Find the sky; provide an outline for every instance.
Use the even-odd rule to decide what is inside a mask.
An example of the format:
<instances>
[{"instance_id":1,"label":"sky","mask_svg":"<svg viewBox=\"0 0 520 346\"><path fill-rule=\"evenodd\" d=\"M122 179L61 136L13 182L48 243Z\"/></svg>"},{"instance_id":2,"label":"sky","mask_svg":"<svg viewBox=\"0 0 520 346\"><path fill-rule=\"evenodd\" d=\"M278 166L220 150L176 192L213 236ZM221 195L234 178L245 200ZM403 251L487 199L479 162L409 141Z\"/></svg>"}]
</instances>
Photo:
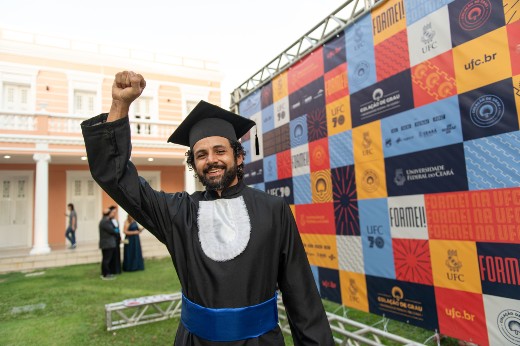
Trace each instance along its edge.
<instances>
[{"instance_id":1,"label":"sky","mask_svg":"<svg viewBox=\"0 0 520 346\"><path fill-rule=\"evenodd\" d=\"M138 1L134 0L89 0L85 1L69 0L2 0L0 4L0 27L112 45L210 60L218 62L223 75L222 86L222 107L229 107L230 93L342 5L347 0L263 0L254 2L246 0L201 0L197 1L157 0Z\"/></svg>"}]
</instances>

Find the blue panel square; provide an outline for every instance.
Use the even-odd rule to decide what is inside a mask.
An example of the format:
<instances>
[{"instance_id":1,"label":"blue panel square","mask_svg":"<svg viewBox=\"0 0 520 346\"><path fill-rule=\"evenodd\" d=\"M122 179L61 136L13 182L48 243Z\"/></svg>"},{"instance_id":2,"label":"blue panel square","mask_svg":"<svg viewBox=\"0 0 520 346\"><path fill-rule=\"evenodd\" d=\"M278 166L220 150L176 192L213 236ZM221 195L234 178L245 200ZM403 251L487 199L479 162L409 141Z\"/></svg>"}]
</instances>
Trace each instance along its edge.
<instances>
[{"instance_id":1,"label":"blue panel square","mask_svg":"<svg viewBox=\"0 0 520 346\"><path fill-rule=\"evenodd\" d=\"M311 191L310 174L306 174L302 175L293 177L294 199L295 204L312 204L312 195Z\"/></svg>"},{"instance_id":2,"label":"blue panel square","mask_svg":"<svg viewBox=\"0 0 520 346\"><path fill-rule=\"evenodd\" d=\"M308 143L308 134L307 121L307 117L308 116L304 115L290 121L290 135L291 149L301 145Z\"/></svg>"},{"instance_id":3,"label":"blue panel square","mask_svg":"<svg viewBox=\"0 0 520 346\"><path fill-rule=\"evenodd\" d=\"M467 171L469 190L480 190L517 187L520 186L520 132L516 131L499 135L482 138L470 141L464 143L464 153Z\"/></svg>"},{"instance_id":4,"label":"blue panel square","mask_svg":"<svg viewBox=\"0 0 520 346\"><path fill-rule=\"evenodd\" d=\"M272 155L267 157L263 159L264 169L264 181L267 182L273 181L278 179L277 168L277 159L276 155Z\"/></svg>"},{"instance_id":5,"label":"blue panel square","mask_svg":"<svg viewBox=\"0 0 520 346\"><path fill-rule=\"evenodd\" d=\"M393 256L392 241L390 227L388 220L388 207L386 199L369 199L365 200L358 200L361 233L363 252L365 264L365 274L386 278L395 279L395 272Z\"/></svg>"},{"instance_id":6,"label":"blue panel square","mask_svg":"<svg viewBox=\"0 0 520 346\"><path fill-rule=\"evenodd\" d=\"M353 152L352 139L352 130L346 131L329 137L329 144L330 166L332 168L342 167L354 164Z\"/></svg>"},{"instance_id":7,"label":"blue panel square","mask_svg":"<svg viewBox=\"0 0 520 346\"><path fill-rule=\"evenodd\" d=\"M251 162L252 153L251 152L251 141L249 140L242 142L242 145L246 153L244 161L244 164L247 164Z\"/></svg>"},{"instance_id":8,"label":"blue panel square","mask_svg":"<svg viewBox=\"0 0 520 346\"><path fill-rule=\"evenodd\" d=\"M261 110L262 112L262 133L265 133L270 131L274 129L274 105L272 104Z\"/></svg>"}]
</instances>

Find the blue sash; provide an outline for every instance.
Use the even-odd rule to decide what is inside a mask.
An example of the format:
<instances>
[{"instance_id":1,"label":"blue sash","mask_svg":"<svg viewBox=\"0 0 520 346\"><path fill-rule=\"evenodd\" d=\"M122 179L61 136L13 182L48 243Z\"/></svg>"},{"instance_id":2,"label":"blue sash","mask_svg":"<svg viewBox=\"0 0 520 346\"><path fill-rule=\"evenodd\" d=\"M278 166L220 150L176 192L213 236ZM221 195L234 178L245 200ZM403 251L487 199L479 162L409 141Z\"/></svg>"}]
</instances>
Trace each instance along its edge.
<instances>
[{"instance_id":1,"label":"blue sash","mask_svg":"<svg viewBox=\"0 0 520 346\"><path fill-rule=\"evenodd\" d=\"M182 294L182 303L181 320L186 329L190 332L204 339L212 341L233 341L254 338L262 335L275 328L278 322L277 296L276 292L274 297L262 303L256 305L239 308L206 308L192 302Z\"/></svg>"}]
</instances>

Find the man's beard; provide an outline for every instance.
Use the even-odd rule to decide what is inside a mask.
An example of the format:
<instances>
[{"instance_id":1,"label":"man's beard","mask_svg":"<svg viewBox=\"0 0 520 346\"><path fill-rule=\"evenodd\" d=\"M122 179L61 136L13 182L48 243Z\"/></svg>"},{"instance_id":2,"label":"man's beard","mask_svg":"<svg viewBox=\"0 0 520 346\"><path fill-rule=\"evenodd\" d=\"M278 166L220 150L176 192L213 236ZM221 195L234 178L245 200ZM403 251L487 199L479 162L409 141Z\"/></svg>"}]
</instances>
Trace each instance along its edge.
<instances>
[{"instance_id":1,"label":"man's beard","mask_svg":"<svg viewBox=\"0 0 520 346\"><path fill-rule=\"evenodd\" d=\"M198 179L207 189L212 190L222 190L230 186L230 185L237 176L237 167L236 162L228 170L226 165L217 165L219 164L210 165L203 169L202 174L197 173ZM220 178L210 179L206 178L206 173L215 168L224 170L223 174Z\"/></svg>"}]
</instances>

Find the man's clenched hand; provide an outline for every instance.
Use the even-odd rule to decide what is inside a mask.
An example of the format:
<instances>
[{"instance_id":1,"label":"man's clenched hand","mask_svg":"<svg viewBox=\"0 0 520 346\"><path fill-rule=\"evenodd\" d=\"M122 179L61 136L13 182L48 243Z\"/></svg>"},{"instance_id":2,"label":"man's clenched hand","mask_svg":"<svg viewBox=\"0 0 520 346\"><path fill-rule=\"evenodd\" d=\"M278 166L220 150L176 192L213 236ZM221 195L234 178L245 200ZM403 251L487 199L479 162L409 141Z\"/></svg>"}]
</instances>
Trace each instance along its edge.
<instances>
[{"instance_id":1,"label":"man's clenched hand","mask_svg":"<svg viewBox=\"0 0 520 346\"><path fill-rule=\"evenodd\" d=\"M129 108L132 102L140 96L146 86L146 82L143 76L132 71L123 71L116 74L112 87L112 105L108 116L107 121L114 121L126 117L128 114Z\"/></svg>"}]
</instances>

